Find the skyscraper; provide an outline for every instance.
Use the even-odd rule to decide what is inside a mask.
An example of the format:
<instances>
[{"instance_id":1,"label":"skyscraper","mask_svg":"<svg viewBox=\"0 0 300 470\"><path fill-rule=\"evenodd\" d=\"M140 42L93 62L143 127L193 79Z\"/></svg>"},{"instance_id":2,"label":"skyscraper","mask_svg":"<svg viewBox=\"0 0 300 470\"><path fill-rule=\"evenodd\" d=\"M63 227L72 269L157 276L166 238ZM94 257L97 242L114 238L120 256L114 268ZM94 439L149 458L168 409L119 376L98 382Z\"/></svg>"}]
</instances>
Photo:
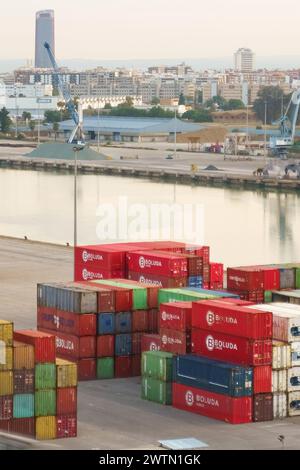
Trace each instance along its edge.
<instances>
[{"instance_id":1,"label":"skyscraper","mask_svg":"<svg viewBox=\"0 0 300 470\"><path fill-rule=\"evenodd\" d=\"M254 66L254 54L251 49L245 48L241 48L234 54L235 64L235 70L237 70L243 72L250 72L253 70Z\"/></svg>"},{"instance_id":2,"label":"skyscraper","mask_svg":"<svg viewBox=\"0 0 300 470\"><path fill-rule=\"evenodd\" d=\"M54 23L54 10L44 10L36 12L36 20L35 43L35 68L51 68L51 64L46 50L44 47L44 42L47 41L50 45L54 54L55 52Z\"/></svg>"}]
</instances>

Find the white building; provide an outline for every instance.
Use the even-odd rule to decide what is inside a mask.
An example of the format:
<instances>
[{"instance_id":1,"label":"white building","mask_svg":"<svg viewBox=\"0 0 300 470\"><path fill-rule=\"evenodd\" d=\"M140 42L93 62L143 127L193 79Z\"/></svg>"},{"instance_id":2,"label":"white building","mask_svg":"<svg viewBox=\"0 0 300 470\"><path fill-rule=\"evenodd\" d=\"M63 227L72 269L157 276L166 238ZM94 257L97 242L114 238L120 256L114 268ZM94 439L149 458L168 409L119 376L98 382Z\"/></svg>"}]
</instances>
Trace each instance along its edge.
<instances>
[{"instance_id":1,"label":"white building","mask_svg":"<svg viewBox=\"0 0 300 470\"><path fill-rule=\"evenodd\" d=\"M251 72L254 68L254 54L251 49L247 48L240 48L234 55L235 66L235 70L245 72Z\"/></svg>"},{"instance_id":2,"label":"white building","mask_svg":"<svg viewBox=\"0 0 300 470\"><path fill-rule=\"evenodd\" d=\"M16 83L9 85L5 84L5 95L8 97L24 97L28 98L48 96L52 96L53 89L52 85L40 84L42 83L28 84Z\"/></svg>"}]
</instances>

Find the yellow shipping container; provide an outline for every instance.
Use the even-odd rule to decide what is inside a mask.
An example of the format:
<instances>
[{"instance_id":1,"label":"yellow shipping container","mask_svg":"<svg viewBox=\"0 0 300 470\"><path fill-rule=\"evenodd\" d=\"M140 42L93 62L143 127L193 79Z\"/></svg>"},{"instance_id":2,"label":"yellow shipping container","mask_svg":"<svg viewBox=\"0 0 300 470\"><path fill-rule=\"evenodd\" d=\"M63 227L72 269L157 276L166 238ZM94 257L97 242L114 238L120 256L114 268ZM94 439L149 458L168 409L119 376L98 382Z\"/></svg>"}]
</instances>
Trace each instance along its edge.
<instances>
[{"instance_id":1,"label":"yellow shipping container","mask_svg":"<svg viewBox=\"0 0 300 470\"><path fill-rule=\"evenodd\" d=\"M39 440L55 439L56 437L56 417L54 416L47 416L45 417L37 417L36 420L36 439Z\"/></svg>"},{"instance_id":2,"label":"yellow shipping container","mask_svg":"<svg viewBox=\"0 0 300 470\"><path fill-rule=\"evenodd\" d=\"M11 322L4 320L0 320L0 341L2 341L4 342L6 346L12 346L13 344L13 322Z\"/></svg>"},{"instance_id":3,"label":"yellow shipping container","mask_svg":"<svg viewBox=\"0 0 300 470\"><path fill-rule=\"evenodd\" d=\"M11 395L13 394L13 372L11 371L1 371L0 374L0 396Z\"/></svg>"},{"instance_id":4,"label":"yellow shipping container","mask_svg":"<svg viewBox=\"0 0 300 470\"><path fill-rule=\"evenodd\" d=\"M77 364L69 361L57 358L56 360L57 382L57 386L58 388L69 387L76 387L77 385L78 380L77 375L78 377L77 368Z\"/></svg>"},{"instance_id":5,"label":"yellow shipping container","mask_svg":"<svg viewBox=\"0 0 300 470\"><path fill-rule=\"evenodd\" d=\"M8 370L12 370L13 368L13 348L11 347L5 347L3 353L4 351L3 358L1 353L0 360L0 371Z\"/></svg>"},{"instance_id":6,"label":"yellow shipping container","mask_svg":"<svg viewBox=\"0 0 300 470\"><path fill-rule=\"evenodd\" d=\"M34 369L35 366L34 347L31 345L16 341L14 341L13 344L13 353L14 351L13 358L14 368L17 369L24 369L22 368L30 369Z\"/></svg>"}]
</instances>

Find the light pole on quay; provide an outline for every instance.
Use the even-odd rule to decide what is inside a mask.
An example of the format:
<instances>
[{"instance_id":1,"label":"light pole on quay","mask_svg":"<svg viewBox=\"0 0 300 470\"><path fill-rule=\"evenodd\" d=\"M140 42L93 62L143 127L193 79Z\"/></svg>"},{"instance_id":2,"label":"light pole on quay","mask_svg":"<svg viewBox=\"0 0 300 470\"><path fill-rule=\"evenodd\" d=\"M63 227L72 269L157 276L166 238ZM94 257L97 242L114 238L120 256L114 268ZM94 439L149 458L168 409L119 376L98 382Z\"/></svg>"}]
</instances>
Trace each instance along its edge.
<instances>
[{"instance_id":1,"label":"light pole on quay","mask_svg":"<svg viewBox=\"0 0 300 470\"><path fill-rule=\"evenodd\" d=\"M74 155L74 250L77 245L77 156L78 152L83 150L85 146L80 145L76 145L73 147ZM75 273L74 271L74 275L75 277Z\"/></svg>"}]
</instances>

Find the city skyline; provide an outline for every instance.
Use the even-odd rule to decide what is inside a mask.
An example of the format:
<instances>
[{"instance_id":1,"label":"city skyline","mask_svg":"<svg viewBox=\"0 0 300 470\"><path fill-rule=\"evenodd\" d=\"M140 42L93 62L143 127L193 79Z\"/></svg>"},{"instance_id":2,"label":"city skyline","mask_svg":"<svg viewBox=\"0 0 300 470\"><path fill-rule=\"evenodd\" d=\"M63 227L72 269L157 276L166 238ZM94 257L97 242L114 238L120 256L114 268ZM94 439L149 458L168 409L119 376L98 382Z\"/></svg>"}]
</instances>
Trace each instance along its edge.
<instances>
[{"instance_id":1,"label":"city skyline","mask_svg":"<svg viewBox=\"0 0 300 470\"><path fill-rule=\"evenodd\" d=\"M54 9L56 18L57 57L63 60L83 57L87 60L132 59L174 59L178 57L195 58L219 58L232 56L233 51L240 47L248 47L255 51L257 56L274 56L274 49L277 55L298 55L296 31L298 31L297 17L300 12L300 4L295 0L290 1L290 8L286 11L279 7L279 0L274 0L271 9L258 0L244 0L242 9L238 0L229 0L226 4L219 0L213 0L203 9L197 0L186 0L184 11L179 0L152 1L149 10L137 0L114 0L110 3L103 1L100 6L98 0L86 0L83 8L80 0L74 0L71 14L59 0L49 0L46 4L40 0L28 0L26 4L16 5L16 0L8 4L2 14L3 26L0 32L0 42L10 45L1 54L1 60L26 59L34 59L34 22L36 12L41 9ZM247 19L243 14L247 10ZM285 41L281 41L284 34Z\"/></svg>"}]
</instances>

